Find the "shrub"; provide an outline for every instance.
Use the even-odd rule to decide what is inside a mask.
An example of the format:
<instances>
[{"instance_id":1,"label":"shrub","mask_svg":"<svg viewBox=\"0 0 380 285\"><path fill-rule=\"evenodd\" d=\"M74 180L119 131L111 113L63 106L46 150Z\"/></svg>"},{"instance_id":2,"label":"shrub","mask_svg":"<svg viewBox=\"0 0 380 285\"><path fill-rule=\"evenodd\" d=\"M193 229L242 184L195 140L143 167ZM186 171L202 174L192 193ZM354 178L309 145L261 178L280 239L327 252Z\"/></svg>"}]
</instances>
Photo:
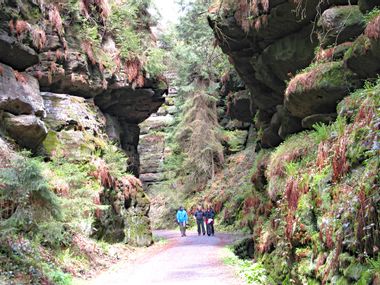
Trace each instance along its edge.
<instances>
[{"instance_id":1,"label":"shrub","mask_svg":"<svg viewBox=\"0 0 380 285\"><path fill-rule=\"evenodd\" d=\"M26 152L21 155L12 157L9 168L2 169L0 173L0 201L11 201L15 205L15 209L12 215L7 219L0 221L0 228L11 229L17 232L22 230L27 232L31 230L37 231L39 227L39 223L51 219L60 219L62 214L60 204L56 195L51 191L47 182L42 173L43 169L41 160L37 158L30 158Z\"/></svg>"}]
</instances>

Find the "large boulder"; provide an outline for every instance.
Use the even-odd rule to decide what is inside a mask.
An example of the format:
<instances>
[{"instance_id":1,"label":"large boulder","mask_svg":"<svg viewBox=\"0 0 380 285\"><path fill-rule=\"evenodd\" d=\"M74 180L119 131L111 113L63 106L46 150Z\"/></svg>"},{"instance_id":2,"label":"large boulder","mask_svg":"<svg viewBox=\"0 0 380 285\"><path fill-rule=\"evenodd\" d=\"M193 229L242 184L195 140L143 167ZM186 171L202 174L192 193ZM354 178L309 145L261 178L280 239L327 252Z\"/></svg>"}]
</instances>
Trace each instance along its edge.
<instances>
[{"instance_id":1,"label":"large boulder","mask_svg":"<svg viewBox=\"0 0 380 285\"><path fill-rule=\"evenodd\" d=\"M364 16L357 5L348 5L344 6L336 6L328 9L323 12L317 25L323 30L319 34L319 40L322 46L325 47L332 44L339 44L351 39L353 39L360 35L364 31L365 23Z\"/></svg>"},{"instance_id":2,"label":"large boulder","mask_svg":"<svg viewBox=\"0 0 380 285\"><path fill-rule=\"evenodd\" d=\"M46 110L46 117L44 120L49 128L50 129L58 131L66 128L67 129L87 130L91 133L99 134L104 130L105 124L105 118L93 101L94 100L87 100L81 97L73 96L65 94L59 94L47 92L41 92Z\"/></svg>"},{"instance_id":3,"label":"large boulder","mask_svg":"<svg viewBox=\"0 0 380 285\"><path fill-rule=\"evenodd\" d=\"M306 117L303 119L302 120L302 127L307 129L311 129L315 123L322 123L327 124L332 122L336 119L337 115L336 113L332 113L330 114L316 114Z\"/></svg>"},{"instance_id":4,"label":"large boulder","mask_svg":"<svg viewBox=\"0 0 380 285\"><path fill-rule=\"evenodd\" d=\"M4 127L8 135L12 138L21 146L30 149L35 150L42 142L45 138L47 134L47 129L44 123L37 117L33 115L22 115L16 116L9 113L4 113L3 123Z\"/></svg>"},{"instance_id":5,"label":"large boulder","mask_svg":"<svg viewBox=\"0 0 380 285\"><path fill-rule=\"evenodd\" d=\"M130 85L121 83L110 86L108 90L95 97L95 102L97 106L99 106L102 111L111 115L132 123L139 124L150 116L150 114L155 113L161 105L165 102L165 98L163 96L164 91L160 89L148 88L133 89Z\"/></svg>"},{"instance_id":6,"label":"large boulder","mask_svg":"<svg viewBox=\"0 0 380 285\"><path fill-rule=\"evenodd\" d=\"M342 62L330 62L328 63L320 64L316 66L309 71L299 74L292 79L289 84L285 93L285 99L284 104L286 108L292 115L301 119L314 114L327 113L333 113L339 100L349 94L351 90L360 86L360 82L355 74L350 70L344 67Z\"/></svg>"},{"instance_id":7,"label":"large boulder","mask_svg":"<svg viewBox=\"0 0 380 285\"><path fill-rule=\"evenodd\" d=\"M39 59L38 54L31 48L18 41L15 37L10 36L4 31L0 31L0 61L16 69L21 71L33 65L38 63Z\"/></svg>"},{"instance_id":8,"label":"large boulder","mask_svg":"<svg viewBox=\"0 0 380 285\"><path fill-rule=\"evenodd\" d=\"M352 47L345 53L344 59L346 66L359 75L360 78L372 78L377 76L380 72L380 16L378 16L370 22L366 27L365 34L360 36L354 43Z\"/></svg>"},{"instance_id":9,"label":"large boulder","mask_svg":"<svg viewBox=\"0 0 380 285\"><path fill-rule=\"evenodd\" d=\"M92 100L87 100L81 97L72 96L64 94L58 94L46 92L41 92L46 108L46 115L45 122L49 129L49 133L43 143L44 148L47 154L53 154L59 152L60 155L63 155L71 159L80 161L88 159L95 150L97 145L102 145L102 142L105 138L104 134L105 126L105 117L94 104Z\"/></svg>"},{"instance_id":10,"label":"large boulder","mask_svg":"<svg viewBox=\"0 0 380 285\"><path fill-rule=\"evenodd\" d=\"M281 138L285 139L288 135L301 131L302 129L301 119L296 117L292 115L282 106L278 106L277 108L277 112L280 122L280 126L278 129L278 134ZM273 119L274 115L272 118L272 122L274 120Z\"/></svg>"},{"instance_id":11,"label":"large boulder","mask_svg":"<svg viewBox=\"0 0 380 285\"><path fill-rule=\"evenodd\" d=\"M244 90L233 93L230 93L227 97L227 111L230 116L232 119L236 119L243 122L252 122L252 120L256 110L253 104L253 100L252 100L250 92L247 90Z\"/></svg>"},{"instance_id":12,"label":"large boulder","mask_svg":"<svg viewBox=\"0 0 380 285\"><path fill-rule=\"evenodd\" d=\"M34 77L22 72L15 71L10 67L0 63L0 109L15 115L28 114L33 114L42 117L44 116L44 106L42 97L40 95L39 86L37 81Z\"/></svg>"}]
</instances>

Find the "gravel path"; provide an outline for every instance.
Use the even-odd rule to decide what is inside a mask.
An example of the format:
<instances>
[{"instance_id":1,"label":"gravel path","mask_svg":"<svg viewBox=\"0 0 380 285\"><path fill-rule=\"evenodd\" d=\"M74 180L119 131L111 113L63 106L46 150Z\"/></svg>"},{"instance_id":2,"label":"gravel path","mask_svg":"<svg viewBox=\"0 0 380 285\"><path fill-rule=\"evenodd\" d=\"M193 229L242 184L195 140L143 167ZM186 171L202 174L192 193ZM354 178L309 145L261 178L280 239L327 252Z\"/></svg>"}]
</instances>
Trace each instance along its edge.
<instances>
[{"instance_id":1,"label":"gravel path","mask_svg":"<svg viewBox=\"0 0 380 285\"><path fill-rule=\"evenodd\" d=\"M213 237L203 236L199 236L193 232L188 232L186 237L180 237L179 231L155 231L154 235L167 239L165 246L148 248L144 253L133 260L127 261L116 269L107 271L88 283L94 285L114 285L123 284L146 285L152 284L163 285L232 285L239 285L244 284L232 268L223 264L221 254L221 250L224 245L232 243L238 237L228 234L217 234Z\"/></svg>"}]
</instances>

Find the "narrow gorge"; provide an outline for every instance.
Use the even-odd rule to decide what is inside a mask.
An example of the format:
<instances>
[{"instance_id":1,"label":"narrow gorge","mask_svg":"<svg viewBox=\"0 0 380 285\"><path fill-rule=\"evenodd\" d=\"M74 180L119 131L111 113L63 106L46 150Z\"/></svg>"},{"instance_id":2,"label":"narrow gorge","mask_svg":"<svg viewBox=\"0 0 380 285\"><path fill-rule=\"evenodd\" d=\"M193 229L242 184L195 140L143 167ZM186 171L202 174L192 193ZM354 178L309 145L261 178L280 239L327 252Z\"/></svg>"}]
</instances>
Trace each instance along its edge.
<instances>
[{"instance_id":1,"label":"narrow gorge","mask_svg":"<svg viewBox=\"0 0 380 285\"><path fill-rule=\"evenodd\" d=\"M114 0L0 0L0 284L80 284L78 280L90 279L112 264L129 258L138 247L158 246L155 230L177 229L176 212L183 205L190 217L199 205L212 207L216 213L216 236L222 232L244 236L230 248L238 260L234 264L246 284L349 284L380 285L380 194L379 189L380 138L380 0L190 0L182 1ZM225 237L217 243L225 245L230 238ZM191 218L188 227L196 226Z\"/></svg>"}]
</instances>

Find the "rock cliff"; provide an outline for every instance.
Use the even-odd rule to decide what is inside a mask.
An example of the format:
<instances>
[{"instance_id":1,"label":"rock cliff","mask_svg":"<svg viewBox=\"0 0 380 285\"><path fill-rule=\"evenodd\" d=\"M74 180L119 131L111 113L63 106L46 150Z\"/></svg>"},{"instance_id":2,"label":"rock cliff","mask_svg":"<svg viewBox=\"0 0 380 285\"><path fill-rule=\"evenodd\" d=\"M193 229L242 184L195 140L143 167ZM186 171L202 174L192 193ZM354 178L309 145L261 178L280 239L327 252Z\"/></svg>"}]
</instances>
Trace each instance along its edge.
<instances>
[{"instance_id":1,"label":"rock cliff","mask_svg":"<svg viewBox=\"0 0 380 285\"><path fill-rule=\"evenodd\" d=\"M316 1L241 1L236 3L222 2L210 8L209 21L219 45L227 55L250 92L249 97L252 113L256 113L255 121L256 127L262 129L261 143L265 147L277 146L288 135L309 127L314 123L321 121L327 122L335 117L335 109L338 102L356 88L360 87L366 79L376 76L378 70L376 44L376 16L370 23L364 15L377 4L368 4L369 1ZM243 95L239 92L233 95L239 98Z\"/></svg>"},{"instance_id":2,"label":"rock cliff","mask_svg":"<svg viewBox=\"0 0 380 285\"><path fill-rule=\"evenodd\" d=\"M142 49L154 47L149 27L149 16L144 5L132 11L145 15L145 20L136 24L132 15L123 15L130 10L116 8L114 1L0 1L0 114L1 136L12 144L16 150L25 148L54 162L59 156L76 164L87 163L103 152L104 147L112 142L119 146L128 157L124 171L139 175L139 155L137 151L140 131L138 124L142 122L159 108L165 100L163 95L168 87L164 78L150 73L142 63L150 60L142 57ZM103 214L97 213L96 236L114 241L124 240L132 244L141 245L150 245L152 240L148 216L149 202L143 191L139 181L130 178L127 182L114 175L108 174L113 183L102 183L103 191L99 197L94 197L95 204L111 206ZM136 48L123 45L118 27L124 24L131 40L141 41ZM138 39L134 34L138 34L145 39Z\"/></svg>"}]
</instances>

